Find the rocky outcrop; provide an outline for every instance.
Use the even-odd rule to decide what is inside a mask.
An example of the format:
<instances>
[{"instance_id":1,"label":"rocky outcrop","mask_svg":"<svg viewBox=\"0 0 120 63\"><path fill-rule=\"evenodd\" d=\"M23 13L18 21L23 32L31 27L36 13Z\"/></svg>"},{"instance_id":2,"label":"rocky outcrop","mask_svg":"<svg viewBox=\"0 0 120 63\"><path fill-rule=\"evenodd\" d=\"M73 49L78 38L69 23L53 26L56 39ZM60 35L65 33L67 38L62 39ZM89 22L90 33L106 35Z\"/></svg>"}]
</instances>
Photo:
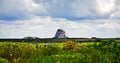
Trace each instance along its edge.
<instances>
[{"instance_id":1,"label":"rocky outcrop","mask_svg":"<svg viewBox=\"0 0 120 63\"><path fill-rule=\"evenodd\" d=\"M65 34L65 31L61 29L58 29L56 33L54 38L67 38Z\"/></svg>"},{"instance_id":2,"label":"rocky outcrop","mask_svg":"<svg viewBox=\"0 0 120 63\"><path fill-rule=\"evenodd\" d=\"M40 39L37 37L25 37L22 39L29 39L27 40L36 39Z\"/></svg>"}]
</instances>

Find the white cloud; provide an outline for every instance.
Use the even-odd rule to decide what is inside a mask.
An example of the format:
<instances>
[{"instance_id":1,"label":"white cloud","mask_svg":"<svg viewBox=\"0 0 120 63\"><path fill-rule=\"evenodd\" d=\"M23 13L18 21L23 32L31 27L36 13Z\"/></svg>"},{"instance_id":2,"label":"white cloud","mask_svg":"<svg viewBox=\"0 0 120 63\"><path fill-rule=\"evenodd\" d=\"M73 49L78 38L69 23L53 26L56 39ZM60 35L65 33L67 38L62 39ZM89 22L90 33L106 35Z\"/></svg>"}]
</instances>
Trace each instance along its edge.
<instances>
[{"instance_id":1,"label":"white cloud","mask_svg":"<svg viewBox=\"0 0 120 63\"><path fill-rule=\"evenodd\" d=\"M118 0L116 0L116 3L114 9L115 10L110 16L111 19L120 19L120 1Z\"/></svg>"},{"instance_id":2,"label":"white cloud","mask_svg":"<svg viewBox=\"0 0 120 63\"><path fill-rule=\"evenodd\" d=\"M3 38L18 38L16 37L21 38L27 36L36 36L41 38L54 37L55 33L58 28L61 28L65 30L66 31L66 35L69 37L90 37L94 36L99 37L119 37L120 35L120 33L117 32L120 32L120 26L119 28L120 22L120 20L115 20L117 21L111 20L95 20L91 22L90 20L80 21L71 21L61 18L62 19L58 18L44 17L39 17L37 16L35 17L31 20L21 20L9 22L4 21L0 21L1 25L0 27L1 27L0 33L2 33L0 37Z\"/></svg>"},{"instance_id":3,"label":"white cloud","mask_svg":"<svg viewBox=\"0 0 120 63\"><path fill-rule=\"evenodd\" d=\"M120 35L120 27L119 28L120 22L120 1L118 0L18 0L20 1L14 0L9 0L11 1L5 0L0 0L0 34L1 39L2 37L6 38L9 37L22 37L29 36L48 37L53 37L57 29L60 28L64 29L66 32L68 37L89 37L93 36L102 37L119 37ZM16 21L7 21L5 20L9 20L12 19ZM78 19L77 21L74 19ZM23 19L25 20L20 20Z\"/></svg>"},{"instance_id":4,"label":"white cloud","mask_svg":"<svg viewBox=\"0 0 120 63\"><path fill-rule=\"evenodd\" d=\"M102 15L109 14L113 11L115 10L115 1L117 0L96 0L96 8L99 14Z\"/></svg>"}]
</instances>

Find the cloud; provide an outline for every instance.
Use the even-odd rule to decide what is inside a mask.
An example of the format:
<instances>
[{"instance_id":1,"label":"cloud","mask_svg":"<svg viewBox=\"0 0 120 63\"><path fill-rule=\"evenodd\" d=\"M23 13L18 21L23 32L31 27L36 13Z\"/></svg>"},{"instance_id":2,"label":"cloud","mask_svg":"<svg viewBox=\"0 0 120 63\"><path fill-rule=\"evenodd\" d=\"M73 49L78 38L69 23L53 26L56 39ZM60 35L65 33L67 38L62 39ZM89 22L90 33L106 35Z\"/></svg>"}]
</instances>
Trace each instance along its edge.
<instances>
[{"instance_id":1,"label":"cloud","mask_svg":"<svg viewBox=\"0 0 120 63\"><path fill-rule=\"evenodd\" d=\"M13 0L7 1L9 0L0 0L0 34L1 32L0 36L1 38L22 37L29 36L48 37L53 37L55 33L58 28L61 28L65 30L68 37L90 37L94 36L99 37L119 37L120 35L120 26L119 28L120 22L120 1L118 0L18 0L20 1Z\"/></svg>"},{"instance_id":2,"label":"cloud","mask_svg":"<svg viewBox=\"0 0 120 63\"><path fill-rule=\"evenodd\" d=\"M119 28L120 22L119 20L95 20L91 22L91 20L77 21L71 21L66 19L60 18L43 17L36 16L36 17L32 18L34 19L28 20L19 20L10 22L2 21L1 19L0 23L1 27L0 25L1 28L0 33L2 33L0 37L1 38L21 38L27 36L36 36L42 38L47 38L47 37L49 38L54 37L55 34L58 28L61 28L65 30L66 31L66 35L69 37L90 37L94 36L99 37L119 37L120 35L120 33L117 32L120 32L120 26Z\"/></svg>"},{"instance_id":3,"label":"cloud","mask_svg":"<svg viewBox=\"0 0 120 63\"><path fill-rule=\"evenodd\" d=\"M112 13L115 9L115 6L116 2L115 4L116 0L96 0L96 6L97 4L96 8L98 12L100 15L111 14L111 11Z\"/></svg>"},{"instance_id":4,"label":"cloud","mask_svg":"<svg viewBox=\"0 0 120 63\"><path fill-rule=\"evenodd\" d=\"M19 0L21 1L13 0L9 0L11 1L5 0L0 0L0 19L5 20L10 20L25 19L29 19L33 16L37 14L41 13L41 14L45 12L45 11L42 5L38 4L37 4L32 0Z\"/></svg>"},{"instance_id":5,"label":"cloud","mask_svg":"<svg viewBox=\"0 0 120 63\"><path fill-rule=\"evenodd\" d=\"M116 0L115 4L114 11L110 16L111 19L120 19L120 13L119 15L120 11L120 1L118 0Z\"/></svg>"},{"instance_id":6,"label":"cloud","mask_svg":"<svg viewBox=\"0 0 120 63\"><path fill-rule=\"evenodd\" d=\"M71 20L89 19L107 19L112 18L110 19L119 18L120 7L119 2L120 4L119 0L90 0L92 1L86 0L73 0L75 1L71 0L22 0L18 1L14 0L9 1L5 0L0 0L0 19L3 20L9 20L26 19L30 19L34 17L35 16L49 16L55 18L63 18Z\"/></svg>"}]
</instances>

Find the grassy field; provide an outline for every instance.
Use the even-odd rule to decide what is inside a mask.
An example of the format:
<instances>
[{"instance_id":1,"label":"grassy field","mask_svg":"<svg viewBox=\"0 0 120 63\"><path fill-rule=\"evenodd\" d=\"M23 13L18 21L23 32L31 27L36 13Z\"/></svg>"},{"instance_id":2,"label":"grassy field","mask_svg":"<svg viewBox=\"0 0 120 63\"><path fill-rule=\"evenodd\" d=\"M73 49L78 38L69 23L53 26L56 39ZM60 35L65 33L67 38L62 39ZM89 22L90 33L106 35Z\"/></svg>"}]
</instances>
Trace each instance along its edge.
<instances>
[{"instance_id":1,"label":"grassy field","mask_svg":"<svg viewBox=\"0 0 120 63\"><path fill-rule=\"evenodd\" d=\"M17 42L1 42L0 45L0 63L120 63L120 43L113 42L109 41L104 41L99 43L97 42L78 43L73 41L65 41L67 42L57 43L33 43Z\"/></svg>"}]
</instances>

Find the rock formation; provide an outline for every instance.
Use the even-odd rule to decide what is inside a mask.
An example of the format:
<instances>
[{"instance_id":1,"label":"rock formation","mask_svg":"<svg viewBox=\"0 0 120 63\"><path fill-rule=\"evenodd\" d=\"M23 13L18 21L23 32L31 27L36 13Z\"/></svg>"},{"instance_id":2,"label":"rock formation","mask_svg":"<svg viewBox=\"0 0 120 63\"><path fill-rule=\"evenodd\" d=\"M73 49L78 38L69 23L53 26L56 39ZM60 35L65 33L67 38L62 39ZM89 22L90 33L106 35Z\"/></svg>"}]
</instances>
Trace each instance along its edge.
<instances>
[{"instance_id":1,"label":"rock formation","mask_svg":"<svg viewBox=\"0 0 120 63\"><path fill-rule=\"evenodd\" d=\"M40 39L37 37L25 37L22 39L29 39L27 40L36 39Z\"/></svg>"},{"instance_id":2,"label":"rock formation","mask_svg":"<svg viewBox=\"0 0 120 63\"><path fill-rule=\"evenodd\" d=\"M67 38L65 34L65 31L61 29L58 29L56 33L54 38Z\"/></svg>"}]
</instances>

